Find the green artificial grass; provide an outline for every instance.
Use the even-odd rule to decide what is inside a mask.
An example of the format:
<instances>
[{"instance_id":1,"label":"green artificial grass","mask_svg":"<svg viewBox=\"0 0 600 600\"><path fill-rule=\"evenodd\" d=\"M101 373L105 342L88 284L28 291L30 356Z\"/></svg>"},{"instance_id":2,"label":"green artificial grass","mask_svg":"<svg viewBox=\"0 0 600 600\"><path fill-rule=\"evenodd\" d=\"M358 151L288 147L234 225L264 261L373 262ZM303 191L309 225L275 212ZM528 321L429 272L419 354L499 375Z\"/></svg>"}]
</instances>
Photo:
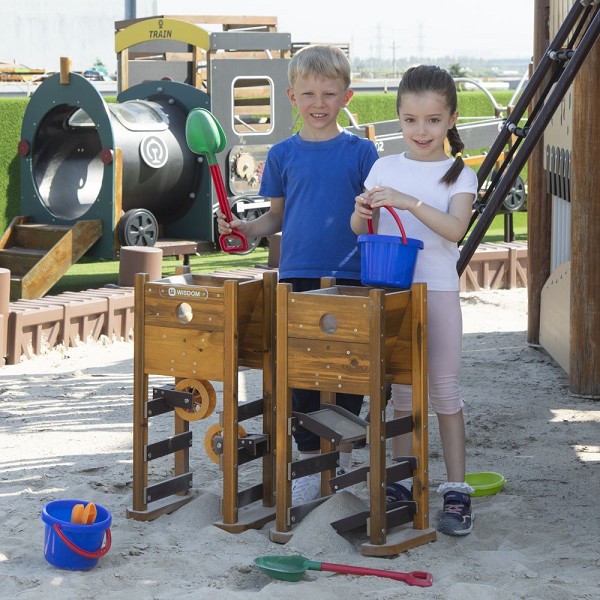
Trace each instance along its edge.
<instances>
[{"instance_id":1,"label":"green artificial grass","mask_svg":"<svg viewBox=\"0 0 600 600\"><path fill-rule=\"evenodd\" d=\"M71 267L65 276L49 291L47 295L56 295L66 291L78 291L97 288L112 284L118 284L119 266L119 261L100 261L88 259L84 259ZM199 273L206 273L266 265L268 261L268 248L260 246L251 253L244 255L228 254L220 251L208 252L190 256L190 267L192 272ZM504 242L504 215L497 215L490 226L482 242ZM513 226L516 241L527 241L527 213L523 212L513 213ZM163 261L162 277L168 277L175 274L176 268L182 264L180 260L174 257L165 257Z\"/></svg>"}]
</instances>

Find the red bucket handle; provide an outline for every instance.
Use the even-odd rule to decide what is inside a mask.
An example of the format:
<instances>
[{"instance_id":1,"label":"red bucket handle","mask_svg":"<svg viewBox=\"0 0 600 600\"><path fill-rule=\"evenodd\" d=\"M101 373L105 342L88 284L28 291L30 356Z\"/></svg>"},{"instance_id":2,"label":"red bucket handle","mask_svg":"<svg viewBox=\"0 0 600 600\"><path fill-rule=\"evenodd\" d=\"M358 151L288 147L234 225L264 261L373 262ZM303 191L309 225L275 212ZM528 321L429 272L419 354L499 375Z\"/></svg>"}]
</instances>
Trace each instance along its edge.
<instances>
[{"instance_id":1,"label":"red bucket handle","mask_svg":"<svg viewBox=\"0 0 600 600\"><path fill-rule=\"evenodd\" d=\"M407 243L407 239L404 228L398 214L393 208L388 206L384 206L390 213L396 222L400 230L402 238L402 242L405 246ZM368 221L368 229L370 234L374 233L371 218Z\"/></svg>"},{"instance_id":2,"label":"red bucket handle","mask_svg":"<svg viewBox=\"0 0 600 600\"><path fill-rule=\"evenodd\" d=\"M73 551L83 557L90 559L96 559L105 555L110 549L112 541L110 527L106 531L106 542L104 546L95 552L90 552L78 547L66 537L60 528L59 524L54 524L53 527L55 531L62 541Z\"/></svg>"}]
</instances>

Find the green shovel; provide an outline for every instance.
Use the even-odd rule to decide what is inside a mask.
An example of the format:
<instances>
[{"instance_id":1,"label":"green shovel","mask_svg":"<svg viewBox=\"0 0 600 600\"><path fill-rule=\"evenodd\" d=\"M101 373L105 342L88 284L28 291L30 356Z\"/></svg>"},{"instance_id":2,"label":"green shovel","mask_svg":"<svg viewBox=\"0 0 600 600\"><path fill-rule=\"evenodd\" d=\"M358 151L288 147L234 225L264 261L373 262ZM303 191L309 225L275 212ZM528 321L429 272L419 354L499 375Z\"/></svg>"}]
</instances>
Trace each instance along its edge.
<instances>
[{"instance_id":1,"label":"green shovel","mask_svg":"<svg viewBox=\"0 0 600 600\"><path fill-rule=\"evenodd\" d=\"M202 108L194 108L188 114L185 131L187 144L191 151L197 154L202 154L206 156L209 169L216 193L220 209L229 224L234 218L230 207L222 175L217 162L216 154L226 148L227 140L225 134L219 122L210 111ZM227 252L245 253L249 248L246 236L234 228L228 235L220 234L219 241L222 250Z\"/></svg>"},{"instance_id":2,"label":"green shovel","mask_svg":"<svg viewBox=\"0 0 600 600\"><path fill-rule=\"evenodd\" d=\"M266 556L258 557L253 561L264 573L276 579L295 582L299 581L307 570L328 571L344 574L361 575L383 577L405 582L410 585L422 587L430 587L434 581L430 573L422 571L414 571L406 573L363 567L312 561L300 555L292 555L290 556Z\"/></svg>"}]
</instances>

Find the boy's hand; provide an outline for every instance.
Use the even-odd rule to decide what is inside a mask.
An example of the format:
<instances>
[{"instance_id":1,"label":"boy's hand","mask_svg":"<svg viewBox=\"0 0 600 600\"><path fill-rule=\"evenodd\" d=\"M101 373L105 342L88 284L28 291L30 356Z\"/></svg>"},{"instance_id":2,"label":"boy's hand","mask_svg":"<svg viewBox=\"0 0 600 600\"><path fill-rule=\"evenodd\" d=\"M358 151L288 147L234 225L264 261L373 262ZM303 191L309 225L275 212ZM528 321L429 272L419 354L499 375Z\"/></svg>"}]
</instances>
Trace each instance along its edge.
<instances>
[{"instance_id":1,"label":"boy's hand","mask_svg":"<svg viewBox=\"0 0 600 600\"><path fill-rule=\"evenodd\" d=\"M224 235L231 233L232 229L236 229L243 233L245 222L235 217L231 222L228 223L224 214L218 209L216 213L217 219L217 223L219 234Z\"/></svg>"},{"instance_id":2,"label":"boy's hand","mask_svg":"<svg viewBox=\"0 0 600 600\"><path fill-rule=\"evenodd\" d=\"M360 218L366 220L372 219L373 215L373 210L371 207L371 202L369 198L369 192L364 193L355 197L355 206L354 213Z\"/></svg>"}]
</instances>

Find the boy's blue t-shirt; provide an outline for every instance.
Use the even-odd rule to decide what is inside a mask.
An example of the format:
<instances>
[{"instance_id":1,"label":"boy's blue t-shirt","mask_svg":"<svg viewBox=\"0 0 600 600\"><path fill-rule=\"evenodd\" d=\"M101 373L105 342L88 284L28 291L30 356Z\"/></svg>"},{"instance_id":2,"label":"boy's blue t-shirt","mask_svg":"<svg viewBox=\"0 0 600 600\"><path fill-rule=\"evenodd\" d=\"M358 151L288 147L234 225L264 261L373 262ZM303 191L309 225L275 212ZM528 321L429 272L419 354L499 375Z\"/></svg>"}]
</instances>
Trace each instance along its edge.
<instances>
[{"instance_id":1,"label":"boy's blue t-shirt","mask_svg":"<svg viewBox=\"0 0 600 600\"><path fill-rule=\"evenodd\" d=\"M273 146L269 151L261 180L260 195L273 198L283 197L285 202L279 270L279 278L318 278L324 276L360 280L360 257L356 234L351 230L350 219L355 203L355 197L363 191L363 184L378 155L373 142L344 130L335 138L322 142L305 141L297 134Z\"/></svg>"}]
</instances>

